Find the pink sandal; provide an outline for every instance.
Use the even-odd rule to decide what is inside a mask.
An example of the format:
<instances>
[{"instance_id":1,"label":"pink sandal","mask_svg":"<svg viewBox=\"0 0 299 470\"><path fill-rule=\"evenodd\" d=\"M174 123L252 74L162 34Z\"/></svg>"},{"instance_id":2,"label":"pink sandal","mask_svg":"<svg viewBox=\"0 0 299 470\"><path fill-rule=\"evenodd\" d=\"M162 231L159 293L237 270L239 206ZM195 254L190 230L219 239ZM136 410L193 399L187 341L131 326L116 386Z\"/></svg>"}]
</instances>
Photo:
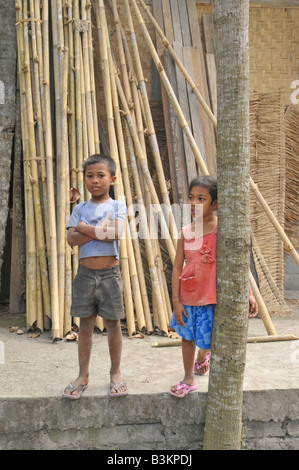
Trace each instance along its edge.
<instances>
[{"instance_id":1,"label":"pink sandal","mask_svg":"<svg viewBox=\"0 0 299 470\"><path fill-rule=\"evenodd\" d=\"M199 372L203 367L207 367L207 371L204 373L208 372L208 371L210 367L210 361L211 353L209 352L206 357L204 361L200 363L196 360L194 366L194 371L196 375L205 375L203 374L199 374Z\"/></svg>"},{"instance_id":2,"label":"pink sandal","mask_svg":"<svg viewBox=\"0 0 299 470\"><path fill-rule=\"evenodd\" d=\"M198 385L199 384L195 383L192 385L180 382L176 386L176 390L174 391L170 389L169 393L174 396L178 398L184 398L188 393L197 389ZM183 390L183 392L179 394L175 393L176 391L180 391L178 390Z\"/></svg>"}]
</instances>

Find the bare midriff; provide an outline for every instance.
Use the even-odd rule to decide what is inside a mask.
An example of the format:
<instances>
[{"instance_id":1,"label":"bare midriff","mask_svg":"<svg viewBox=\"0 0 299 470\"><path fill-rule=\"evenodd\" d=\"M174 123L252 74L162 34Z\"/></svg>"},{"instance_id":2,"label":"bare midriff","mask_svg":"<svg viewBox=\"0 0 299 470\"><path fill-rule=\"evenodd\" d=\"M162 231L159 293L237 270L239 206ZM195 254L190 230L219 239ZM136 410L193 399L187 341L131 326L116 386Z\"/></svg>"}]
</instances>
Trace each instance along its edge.
<instances>
[{"instance_id":1,"label":"bare midriff","mask_svg":"<svg viewBox=\"0 0 299 470\"><path fill-rule=\"evenodd\" d=\"M80 264L88 268L93 269L105 269L111 267L118 266L119 264L119 260L114 256L96 256L98 257L93 257L83 258L80 260Z\"/></svg>"}]
</instances>

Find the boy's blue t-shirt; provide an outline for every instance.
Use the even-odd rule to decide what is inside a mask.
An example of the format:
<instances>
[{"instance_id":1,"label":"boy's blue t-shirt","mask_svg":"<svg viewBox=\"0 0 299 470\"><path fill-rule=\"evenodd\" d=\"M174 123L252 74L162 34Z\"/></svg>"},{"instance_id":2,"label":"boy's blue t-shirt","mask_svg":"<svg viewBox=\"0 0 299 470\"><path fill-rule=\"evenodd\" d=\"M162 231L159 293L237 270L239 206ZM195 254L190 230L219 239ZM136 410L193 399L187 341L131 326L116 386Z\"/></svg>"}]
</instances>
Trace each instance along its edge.
<instances>
[{"instance_id":1,"label":"boy's blue t-shirt","mask_svg":"<svg viewBox=\"0 0 299 470\"><path fill-rule=\"evenodd\" d=\"M95 203L90 200L76 205L73 210L66 228L77 227L80 221L84 221L89 225L95 226L101 223L106 216L110 216L110 220L118 220L124 222L126 221L127 209L124 203L110 198L110 199L102 203ZM96 256L114 256L119 260L119 240L103 241L95 239L79 246L79 259Z\"/></svg>"}]
</instances>

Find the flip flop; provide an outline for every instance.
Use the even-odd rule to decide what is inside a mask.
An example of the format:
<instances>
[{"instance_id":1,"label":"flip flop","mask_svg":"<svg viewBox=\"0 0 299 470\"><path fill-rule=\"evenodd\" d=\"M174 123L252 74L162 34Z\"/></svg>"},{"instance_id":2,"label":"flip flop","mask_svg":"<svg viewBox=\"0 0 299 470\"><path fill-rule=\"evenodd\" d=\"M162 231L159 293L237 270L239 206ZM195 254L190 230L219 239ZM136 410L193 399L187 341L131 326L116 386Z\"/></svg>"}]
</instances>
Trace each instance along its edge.
<instances>
[{"instance_id":1,"label":"flip flop","mask_svg":"<svg viewBox=\"0 0 299 470\"><path fill-rule=\"evenodd\" d=\"M196 360L194 366L194 371L196 375L203 375L205 374L200 374L198 373L202 368L206 366L207 367L207 371L204 373L208 372L208 371L210 367L210 361L211 353L209 352L206 357L204 361L200 363Z\"/></svg>"},{"instance_id":2,"label":"flip flop","mask_svg":"<svg viewBox=\"0 0 299 470\"><path fill-rule=\"evenodd\" d=\"M174 391L170 389L169 393L177 398L184 398L188 393L197 389L198 385L199 384L195 383L192 385L181 382L176 385L176 390ZM180 391L178 390L183 390L183 392L179 394L175 393L176 391Z\"/></svg>"},{"instance_id":3,"label":"flip flop","mask_svg":"<svg viewBox=\"0 0 299 470\"><path fill-rule=\"evenodd\" d=\"M128 393L128 388L126 391L122 392L118 392L119 388L121 387L125 387L127 388L126 382L123 381L118 384L115 384L115 383L111 381L110 383L109 394L110 397L117 397L126 396ZM117 391L115 393L111 392L111 388L113 388Z\"/></svg>"},{"instance_id":4,"label":"flip flop","mask_svg":"<svg viewBox=\"0 0 299 470\"><path fill-rule=\"evenodd\" d=\"M88 387L87 383L86 385L74 384L70 383L64 390L63 394L62 392L62 397L73 400L77 400L81 398L82 394ZM68 389L70 393L68 394L64 392ZM77 394L73 394L74 391L78 391L78 393Z\"/></svg>"}]
</instances>

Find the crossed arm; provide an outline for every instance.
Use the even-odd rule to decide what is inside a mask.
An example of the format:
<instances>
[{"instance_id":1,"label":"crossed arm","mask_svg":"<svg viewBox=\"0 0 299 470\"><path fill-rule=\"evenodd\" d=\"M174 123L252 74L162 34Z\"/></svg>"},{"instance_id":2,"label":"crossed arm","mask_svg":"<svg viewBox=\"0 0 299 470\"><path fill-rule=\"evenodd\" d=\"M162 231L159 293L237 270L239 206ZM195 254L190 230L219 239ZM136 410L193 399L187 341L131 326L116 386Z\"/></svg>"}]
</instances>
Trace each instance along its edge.
<instances>
[{"instance_id":1,"label":"crossed arm","mask_svg":"<svg viewBox=\"0 0 299 470\"><path fill-rule=\"evenodd\" d=\"M120 239L123 233L125 226L124 222L117 220L113 220L113 226L109 226L110 219L109 217L99 225L95 226L89 225L82 221L75 227L70 227L68 230L67 237L68 245L73 246L82 245L92 240L111 241Z\"/></svg>"}]
</instances>

